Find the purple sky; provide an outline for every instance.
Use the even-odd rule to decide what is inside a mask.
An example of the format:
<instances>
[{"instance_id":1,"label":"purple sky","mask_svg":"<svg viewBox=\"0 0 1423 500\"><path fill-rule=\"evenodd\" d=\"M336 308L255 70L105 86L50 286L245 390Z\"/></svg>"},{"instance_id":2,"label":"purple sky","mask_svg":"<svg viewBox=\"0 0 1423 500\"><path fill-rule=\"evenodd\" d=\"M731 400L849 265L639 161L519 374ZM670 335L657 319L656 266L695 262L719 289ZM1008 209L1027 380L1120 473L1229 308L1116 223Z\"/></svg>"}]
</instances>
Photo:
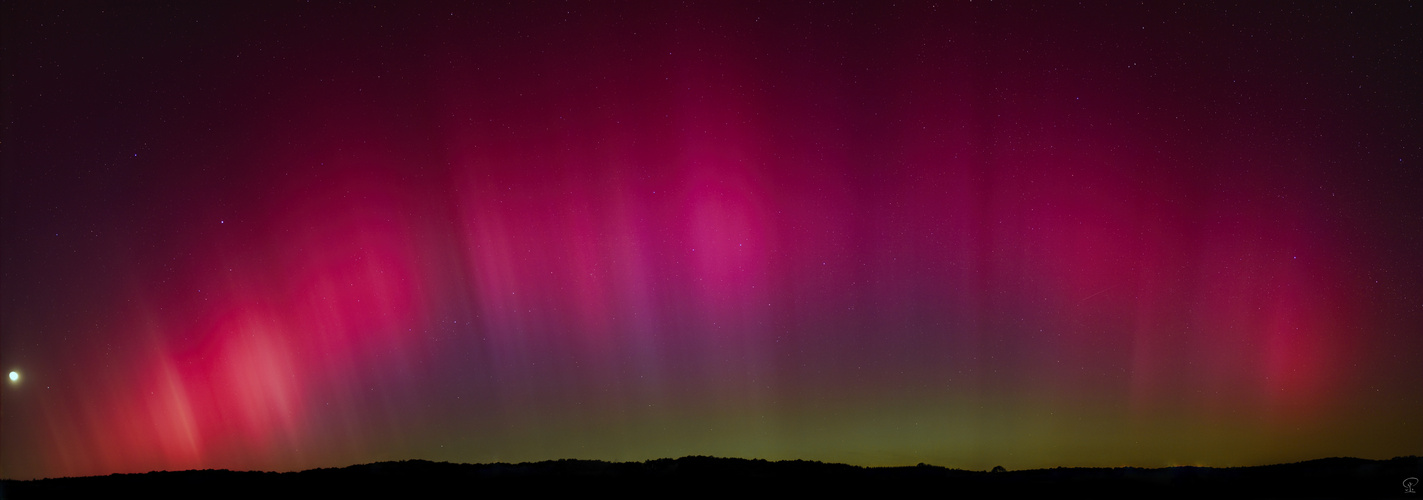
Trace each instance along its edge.
<instances>
[{"instance_id":1,"label":"purple sky","mask_svg":"<svg viewBox=\"0 0 1423 500\"><path fill-rule=\"evenodd\" d=\"M1251 465L1336 456L1382 458L1423 453L1423 121L1423 19L1414 4L1077 5L985 3L546 3L539 6L204 5L4 3L0 17L3 253L0 257L0 368L20 376L0 389L0 477L25 478L199 468L288 470L407 458L475 462L576 458L630 460L699 455L970 468L1080 466Z\"/></svg>"}]
</instances>

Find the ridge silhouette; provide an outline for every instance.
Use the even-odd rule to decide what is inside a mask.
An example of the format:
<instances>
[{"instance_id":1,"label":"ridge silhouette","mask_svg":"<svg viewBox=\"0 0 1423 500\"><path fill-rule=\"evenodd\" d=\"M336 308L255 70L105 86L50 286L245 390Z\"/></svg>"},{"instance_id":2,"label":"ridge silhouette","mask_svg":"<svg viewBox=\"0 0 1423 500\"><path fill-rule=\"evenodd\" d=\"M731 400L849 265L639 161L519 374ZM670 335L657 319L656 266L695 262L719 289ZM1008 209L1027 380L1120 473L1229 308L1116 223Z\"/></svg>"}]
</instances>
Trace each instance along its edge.
<instances>
[{"instance_id":1,"label":"ridge silhouette","mask_svg":"<svg viewBox=\"0 0 1423 500\"><path fill-rule=\"evenodd\" d=\"M87 477L0 481L0 498L85 498L138 495L148 498L423 498L464 497L500 493L611 491L626 494L708 493L792 493L862 491L869 493L935 491L964 495L1031 494L1056 495L1083 493L1097 496L1171 498L1224 494L1229 496L1382 498L1403 496L1402 480L1423 475L1423 458L1412 456L1381 460L1327 458L1295 463L1246 467L1076 468L976 471L933 466L869 467L801 460L776 461L700 456L630 462L564 459L538 462L471 464L410 460L284 472L212 470L167 471Z\"/></svg>"}]
</instances>

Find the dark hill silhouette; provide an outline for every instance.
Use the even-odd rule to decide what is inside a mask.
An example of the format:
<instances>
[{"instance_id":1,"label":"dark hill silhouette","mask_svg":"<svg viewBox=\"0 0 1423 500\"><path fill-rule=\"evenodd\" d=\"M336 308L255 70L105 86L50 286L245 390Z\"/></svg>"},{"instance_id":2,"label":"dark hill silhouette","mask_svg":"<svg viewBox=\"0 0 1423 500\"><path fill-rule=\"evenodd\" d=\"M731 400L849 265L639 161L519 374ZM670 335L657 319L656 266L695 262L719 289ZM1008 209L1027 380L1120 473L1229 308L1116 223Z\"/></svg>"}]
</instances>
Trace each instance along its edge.
<instances>
[{"instance_id":1,"label":"dark hill silhouette","mask_svg":"<svg viewBox=\"0 0 1423 500\"><path fill-rule=\"evenodd\" d=\"M924 465L908 467L866 467L798 460L774 461L691 456L682 458L619 463L588 460L562 460L527 463L461 464L415 460L376 463L284 473L202 470L0 482L0 498L90 498L103 497L184 498L464 498L507 493L609 491L623 495L659 495L696 493L775 494L835 491L931 493L937 496L1063 495L1083 493L1099 497L1197 497L1222 495L1262 498L1416 498L1423 494L1405 494L1402 483L1406 478L1423 476L1423 459L1413 456L1382 460L1331 458L1289 464L1231 468L1183 467L1155 468L1063 468L992 472L963 470Z\"/></svg>"}]
</instances>

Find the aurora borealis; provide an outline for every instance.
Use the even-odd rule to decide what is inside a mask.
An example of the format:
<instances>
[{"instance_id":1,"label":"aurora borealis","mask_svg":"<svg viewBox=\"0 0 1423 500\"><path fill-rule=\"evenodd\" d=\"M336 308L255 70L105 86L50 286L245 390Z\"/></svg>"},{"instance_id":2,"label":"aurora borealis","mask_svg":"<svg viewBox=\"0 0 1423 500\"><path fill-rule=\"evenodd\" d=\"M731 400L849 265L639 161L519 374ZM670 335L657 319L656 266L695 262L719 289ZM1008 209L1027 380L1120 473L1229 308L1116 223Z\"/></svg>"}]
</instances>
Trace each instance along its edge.
<instances>
[{"instance_id":1,"label":"aurora borealis","mask_svg":"<svg viewBox=\"0 0 1423 500\"><path fill-rule=\"evenodd\" d=\"M2 6L0 370L19 373L0 390L0 476L14 479L204 468L291 470L413 458L461 462L579 459L636 460L697 455L985 469L1067 466L1257 465L1344 455L1375 459L1423 453L1423 26L1416 4L1034 5L985 3L537 3L493 6L53 4L9 1Z\"/></svg>"}]
</instances>

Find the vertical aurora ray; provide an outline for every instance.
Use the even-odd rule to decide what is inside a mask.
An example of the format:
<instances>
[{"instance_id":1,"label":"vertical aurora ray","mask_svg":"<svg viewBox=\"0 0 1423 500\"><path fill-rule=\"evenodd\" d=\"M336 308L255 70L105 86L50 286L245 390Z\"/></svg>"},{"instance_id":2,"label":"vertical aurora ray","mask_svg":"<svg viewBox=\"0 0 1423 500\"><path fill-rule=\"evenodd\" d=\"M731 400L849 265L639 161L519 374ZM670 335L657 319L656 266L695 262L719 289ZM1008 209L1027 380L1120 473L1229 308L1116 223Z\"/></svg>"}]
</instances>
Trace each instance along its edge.
<instances>
[{"instance_id":1,"label":"vertical aurora ray","mask_svg":"<svg viewBox=\"0 0 1423 500\"><path fill-rule=\"evenodd\" d=\"M1390 54L1417 54L1418 37L1385 8L1362 13L1373 31L1348 30L1322 5L1270 19L1194 6L1173 15L1147 7L1113 11L972 4L965 6L595 6L499 9L273 8L252 19L193 7L154 18L138 6L75 14L7 4L4 19L6 75L0 366L26 374L0 394L0 476L18 478L195 468L286 470L405 458L474 462L578 458L636 460L697 454L887 465L925 462L961 468L1199 464L1231 466L1347 455L1380 458L1418 453L1420 291L1416 75L1389 66ZM138 32L168 34L178 45L144 43Z\"/></svg>"}]
</instances>

